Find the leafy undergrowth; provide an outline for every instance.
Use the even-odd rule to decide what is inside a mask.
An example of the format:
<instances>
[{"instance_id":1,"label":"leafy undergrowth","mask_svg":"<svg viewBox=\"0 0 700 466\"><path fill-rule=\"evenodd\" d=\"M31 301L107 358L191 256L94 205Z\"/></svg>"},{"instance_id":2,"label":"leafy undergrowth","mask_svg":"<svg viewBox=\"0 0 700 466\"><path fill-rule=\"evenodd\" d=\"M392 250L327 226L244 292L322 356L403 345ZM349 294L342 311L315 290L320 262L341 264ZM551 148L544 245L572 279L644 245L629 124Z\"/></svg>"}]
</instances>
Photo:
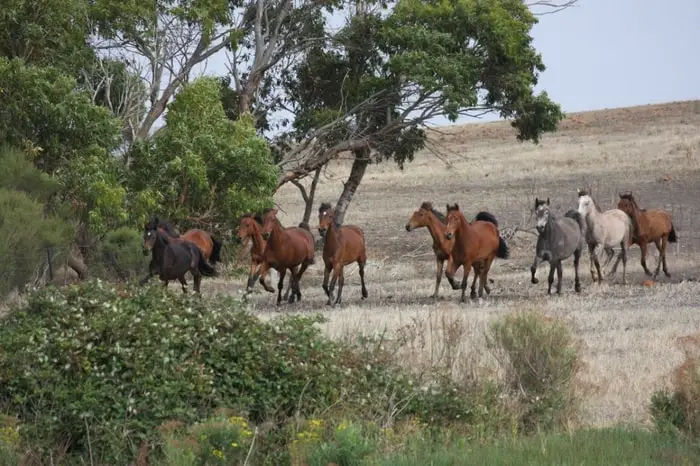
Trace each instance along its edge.
<instances>
[{"instance_id":1,"label":"leafy undergrowth","mask_svg":"<svg viewBox=\"0 0 700 466\"><path fill-rule=\"evenodd\" d=\"M365 338L349 344L327 339L319 329L320 316L285 316L266 322L247 312L242 302L226 297L204 297L168 292L156 284L150 287L114 286L98 280L79 285L38 290L4 319L0 328L0 411L7 414L0 425L9 440L0 446L1 456L32 462L114 464L143 463L147 459L168 464L351 464L341 458L404 452L418 438L428 442L487 441L507 433L511 436L566 428L575 406L572 389L578 365L577 349L567 329L560 323L535 313L519 313L493 323L489 344L499 356L506 381L453 376L436 366L432 376L418 375L397 356L401 351L382 339ZM328 457L337 447L343 450L337 460Z\"/></svg>"}]
</instances>

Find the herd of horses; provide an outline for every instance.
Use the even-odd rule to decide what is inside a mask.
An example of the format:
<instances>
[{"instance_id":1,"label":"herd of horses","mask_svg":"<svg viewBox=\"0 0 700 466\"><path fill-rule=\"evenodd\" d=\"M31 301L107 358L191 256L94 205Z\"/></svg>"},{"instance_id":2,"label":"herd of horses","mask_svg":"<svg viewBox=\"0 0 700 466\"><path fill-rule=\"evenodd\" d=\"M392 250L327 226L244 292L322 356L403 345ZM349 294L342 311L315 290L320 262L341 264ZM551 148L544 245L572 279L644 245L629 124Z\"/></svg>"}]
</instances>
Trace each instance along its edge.
<instances>
[{"instance_id":1,"label":"herd of horses","mask_svg":"<svg viewBox=\"0 0 700 466\"><path fill-rule=\"evenodd\" d=\"M665 275L670 277L666 261L667 244L677 242L677 237L670 213L660 209L640 209L632 193L619 193L618 207L602 212L589 190L578 190L578 206L559 216L552 211L549 200L535 199L534 210L538 237L531 271L531 283L537 284L536 271L541 262L549 262L548 295L552 292L555 272L557 276L556 293L560 294L562 289L563 261L573 256L575 293L581 291L579 265L584 249L588 249L592 282L603 283L599 256L604 251L607 257L603 265L604 270L616 254L614 248L619 248L618 256L608 275L613 275L622 261L622 283L626 283L627 252L636 243L641 249L641 264L646 274L656 278L662 266ZM426 227L432 238L436 264L436 277L433 297L438 298L443 271L453 290L461 290L461 302L465 302L469 273L474 272L470 293L472 299L490 294L489 283L494 283L488 275L495 258L507 259L511 255L506 240L500 235L498 222L494 215L486 211L479 212L471 222L466 219L458 204L447 205L446 215L438 211L429 202L423 202L404 226L407 232ZM246 293L253 291L256 281L271 294L276 290L265 281L270 269L278 271L277 304L285 300L290 303L301 300L300 281L307 268L314 263L315 240L308 225L284 227L277 218L278 209L268 209L260 214L246 213L241 217L235 239L242 244L251 242L251 257ZM141 281L142 285L157 274L166 287L169 281L178 280L184 293L188 290L185 275L189 272L193 275L195 292L200 292L201 276L216 276L215 263L221 261L222 242L202 229L191 229L180 236L168 222L154 217L144 226L143 253L151 256L148 275ZM324 277L322 287L331 306L340 303L344 284L344 266L357 262L361 286L361 299L368 298L365 282L366 248L364 231L356 225L341 225L336 222L334 209L329 203L322 203L318 212L318 231L323 240ZM649 243L654 243L659 251L659 258L654 273L650 271L645 262ZM288 288L283 299L284 280L288 270L290 275ZM460 284L454 276L461 267L464 271Z\"/></svg>"}]
</instances>

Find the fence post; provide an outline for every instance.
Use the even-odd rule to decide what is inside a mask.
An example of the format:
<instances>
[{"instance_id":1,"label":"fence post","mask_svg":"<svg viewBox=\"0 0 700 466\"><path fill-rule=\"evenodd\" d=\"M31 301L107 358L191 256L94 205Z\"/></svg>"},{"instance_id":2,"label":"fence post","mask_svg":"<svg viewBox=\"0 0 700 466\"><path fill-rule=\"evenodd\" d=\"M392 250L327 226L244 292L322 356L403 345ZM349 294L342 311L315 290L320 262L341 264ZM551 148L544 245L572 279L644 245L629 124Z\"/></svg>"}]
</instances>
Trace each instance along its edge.
<instances>
[{"instance_id":1,"label":"fence post","mask_svg":"<svg viewBox=\"0 0 700 466\"><path fill-rule=\"evenodd\" d=\"M51 249L50 247L46 247L47 260L48 264L49 280L53 282L53 271L52 258Z\"/></svg>"}]
</instances>

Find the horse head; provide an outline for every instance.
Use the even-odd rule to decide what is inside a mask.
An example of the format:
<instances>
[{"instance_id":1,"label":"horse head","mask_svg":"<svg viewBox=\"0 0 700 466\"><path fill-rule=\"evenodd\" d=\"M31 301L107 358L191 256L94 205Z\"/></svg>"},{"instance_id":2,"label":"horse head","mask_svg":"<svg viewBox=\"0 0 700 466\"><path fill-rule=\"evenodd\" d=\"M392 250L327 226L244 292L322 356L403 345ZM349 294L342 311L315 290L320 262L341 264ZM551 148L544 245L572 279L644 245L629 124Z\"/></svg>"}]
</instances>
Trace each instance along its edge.
<instances>
[{"instance_id":1,"label":"horse head","mask_svg":"<svg viewBox=\"0 0 700 466\"><path fill-rule=\"evenodd\" d=\"M418 210L415 211L405 226L406 231L410 232L414 229L423 227L427 227L429 223L429 217L430 213L435 213L431 202L426 201L421 204Z\"/></svg>"},{"instance_id":2,"label":"horse head","mask_svg":"<svg viewBox=\"0 0 700 466\"><path fill-rule=\"evenodd\" d=\"M447 204L447 213L445 233L445 238L449 240L453 239L461 221L462 214L457 203L453 205Z\"/></svg>"},{"instance_id":3,"label":"horse head","mask_svg":"<svg viewBox=\"0 0 700 466\"><path fill-rule=\"evenodd\" d=\"M335 210L329 203L325 203L325 202L320 205L319 210L319 221L318 230L321 237L325 237L328 230L331 226L335 212Z\"/></svg>"},{"instance_id":4,"label":"horse head","mask_svg":"<svg viewBox=\"0 0 700 466\"><path fill-rule=\"evenodd\" d=\"M261 233L264 240L267 241L270 237L275 225L278 221L276 216L278 212L278 208L273 208L264 210L262 217L263 224Z\"/></svg>"},{"instance_id":5,"label":"horse head","mask_svg":"<svg viewBox=\"0 0 700 466\"><path fill-rule=\"evenodd\" d=\"M541 234L543 232L550 217L550 201L549 196L546 201L538 198L535 199L535 205L536 227L537 231Z\"/></svg>"}]
</instances>

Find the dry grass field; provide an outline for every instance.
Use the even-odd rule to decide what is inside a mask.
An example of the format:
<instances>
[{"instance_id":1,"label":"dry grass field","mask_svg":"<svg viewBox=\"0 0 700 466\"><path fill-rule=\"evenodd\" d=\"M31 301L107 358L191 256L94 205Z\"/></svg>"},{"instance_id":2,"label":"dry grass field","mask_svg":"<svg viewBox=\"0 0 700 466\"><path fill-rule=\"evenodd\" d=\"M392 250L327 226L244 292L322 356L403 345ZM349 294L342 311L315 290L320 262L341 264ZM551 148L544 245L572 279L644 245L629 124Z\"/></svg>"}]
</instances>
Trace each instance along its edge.
<instances>
[{"instance_id":1,"label":"dry grass field","mask_svg":"<svg viewBox=\"0 0 700 466\"><path fill-rule=\"evenodd\" d=\"M535 309L567 320L582 342L584 359L583 378L590 391L581 421L586 425L602 426L620 423L649 423L647 407L651 393L668 382L668 374L683 360L676 338L700 331L700 213L700 102L682 102L571 114L555 134L546 135L539 145L518 143L508 123L472 124L439 128L431 133L431 147L443 154L439 157L426 150L401 172L391 163L371 165L347 213L346 222L361 226L366 234L369 258L366 274L370 297L362 303L356 266L347 267L342 306L327 309L321 285L323 267L321 253L302 280L303 303L275 307L275 296L257 289L250 299L252 308L264 317L284 312L321 312L329 318L323 329L336 338L352 338L359 334L386 333L387 338L405 338L407 363L419 368L448 363L457 371L488 371L495 365L484 344L484 332L492 319L515 310ZM442 280L440 301L431 301L436 272L428 230L405 231L404 224L422 201L431 201L443 212L447 203L457 202L470 218L481 209L494 213L503 227L528 229L533 226L530 213L535 197L550 197L555 211L562 213L577 204L576 188L590 186L603 210L616 206L618 191L632 190L642 206L670 210L680 241L669 248L668 260L671 279L662 276L651 288L641 285L646 278L639 262L639 247L633 246L628 266L628 285L622 286L620 272L600 287L591 283L588 253L582 257L582 294L573 293L573 267L571 258L565 263L563 293L560 297L546 295L547 264L539 268L540 285L530 285L529 272L536 237L530 232L518 231L510 242L511 259L496 259L490 275L495 280L490 298L459 305L459 293ZM319 186L316 202L337 200L350 167L347 160L340 160L329 166ZM295 186L285 186L276 196L283 225L298 224L304 210ZM203 292L240 293L244 281L209 280L203 284ZM656 249L652 246L649 267L656 267Z\"/></svg>"}]
</instances>

